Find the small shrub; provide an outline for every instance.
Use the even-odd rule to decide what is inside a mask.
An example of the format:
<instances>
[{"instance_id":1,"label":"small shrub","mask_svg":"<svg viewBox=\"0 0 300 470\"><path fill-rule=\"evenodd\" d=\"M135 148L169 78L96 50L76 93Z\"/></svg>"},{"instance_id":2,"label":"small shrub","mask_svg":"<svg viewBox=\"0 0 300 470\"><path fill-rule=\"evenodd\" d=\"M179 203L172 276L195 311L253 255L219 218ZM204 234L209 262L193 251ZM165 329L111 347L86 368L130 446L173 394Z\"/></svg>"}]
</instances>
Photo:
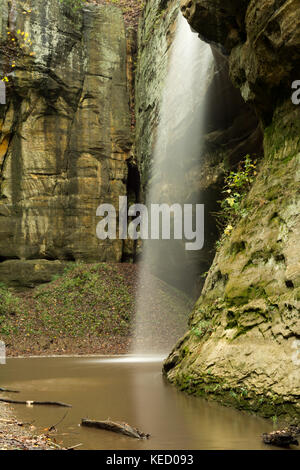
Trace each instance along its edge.
<instances>
[{"instance_id":1,"label":"small shrub","mask_svg":"<svg viewBox=\"0 0 300 470\"><path fill-rule=\"evenodd\" d=\"M230 171L225 180L225 185L223 191L225 198L220 202L221 210L217 215L219 224L224 232L225 236L230 235L237 220L243 217L247 216L247 210L244 206L243 202L251 187L257 173L257 161L251 159L250 155L247 155L242 163L240 163L237 171Z\"/></svg>"}]
</instances>

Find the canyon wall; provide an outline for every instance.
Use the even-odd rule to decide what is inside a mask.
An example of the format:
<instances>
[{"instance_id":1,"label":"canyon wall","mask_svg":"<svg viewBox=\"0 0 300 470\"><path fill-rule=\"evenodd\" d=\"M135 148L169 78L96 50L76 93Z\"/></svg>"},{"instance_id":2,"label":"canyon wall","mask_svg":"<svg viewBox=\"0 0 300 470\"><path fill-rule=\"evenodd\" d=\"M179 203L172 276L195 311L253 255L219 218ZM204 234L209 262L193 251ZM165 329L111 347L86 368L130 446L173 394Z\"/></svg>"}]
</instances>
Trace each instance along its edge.
<instances>
[{"instance_id":1,"label":"canyon wall","mask_svg":"<svg viewBox=\"0 0 300 470\"><path fill-rule=\"evenodd\" d=\"M12 70L7 86L7 104L0 109L0 279L14 284L29 284L50 280L52 275L63 268L65 261L122 261L124 245L121 240L98 240L96 236L96 210L100 203L111 203L118 208L118 197L128 193L128 164L132 142L127 75L127 44L124 22L121 10L113 5L85 5L83 10L72 10L58 0L47 2L40 0L10 2L3 0L0 7L0 47L2 76Z\"/></svg>"},{"instance_id":2,"label":"canyon wall","mask_svg":"<svg viewBox=\"0 0 300 470\"><path fill-rule=\"evenodd\" d=\"M300 5L298 1L252 0L239 1L187 0L181 4L183 14L201 37L215 46L219 52L228 57L229 71L232 82L239 88L243 97L257 112L264 131L264 155L259 164L258 174L244 203L245 216L236 223L231 235L223 236L200 297L190 318L190 329L174 349L163 367L167 378L182 390L256 412L264 416L299 421L300 407L300 227L300 107L292 104L292 82L300 78Z\"/></svg>"},{"instance_id":3,"label":"canyon wall","mask_svg":"<svg viewBox=\"0 0 300 470\"><path fill-rule=\"evenodd\" d=\"M163 266L159 275L167 281L193 293L202 291L191 316L189 330L176 346L164 365L164 371L169 380L185 391L270 416L299 419L300 379L299 375L300 355L300 257L299 253L300 107L291 103L291 82L300 79L300 6L298 0L183 0L181 6L184 16L201 38L211 44L215 59L205 87L207 109L201 158L186 170L186 183L182 190L184 200L205 203L205 247L197 254L198 272L193 285L185 285L189 265L186 259L169 257L168 264L179 263L182 268L180 278L165 277ZM115 6L90 4L77 11L68 8L58 0L47 2L41 0L15 1L2 0L0 7L0 62L2 77L8 75L6 105L0 105L0 280L15 285L30 285L48 281L70 261L115 261L133 259L134 244L115 240L100 241L96 237L96 209L102 202L118 205L118 197L127 194L132 202L143 199L153 174L152 162L163 87L165 82L179 7L178 0L147 0L139 29L136 77L136 155L133 155L133 117L134 34L127 40L121 10ZM248 153L259 160L258 172L253 185L243 204L244 216L234 226L231 234L221 236L217 251L215 243L219 236L216 217L227 171L236 167ZM189 123L184 123L178 134L188 131ZM204 284L203 273L209 271ZM199 94L204 92L199 83Z\"/></svg>"}]
</instances>

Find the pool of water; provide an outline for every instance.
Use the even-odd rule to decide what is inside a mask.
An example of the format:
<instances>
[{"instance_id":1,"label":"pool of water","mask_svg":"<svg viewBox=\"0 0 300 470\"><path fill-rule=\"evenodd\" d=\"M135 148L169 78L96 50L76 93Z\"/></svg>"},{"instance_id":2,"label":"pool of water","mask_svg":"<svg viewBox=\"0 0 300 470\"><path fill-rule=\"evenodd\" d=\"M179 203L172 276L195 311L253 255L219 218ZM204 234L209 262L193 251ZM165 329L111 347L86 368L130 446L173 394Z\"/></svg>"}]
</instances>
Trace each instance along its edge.
<instances>
[{"instance_id":1,"label":"pool of water","mask_svg":"<svg viewBox=\"0 0 300 470\"><path fill-rule=\"evenodd\" d=\"M18 419L24 422L34 422L38 432L55 424L68 412L63 421L57 426L58 432L54 435L58 442L69 447L81 443L81 449L129 450L190 449L268 449L261 441L261 433L272 431L272 425L269 421L187 395L178 391L165 381L161 373L163 357L127 357L58 357L36 358L8 358L6 366L0 366L0 386L20 390L19 394L1 393L1 396L22 400L61 401L72 405L71 409L57 407L14 405L13 410ZM124 421L151 435L150 440L137 440L102 430L80 427L81 418L104 420L108 418L118 421Z\"/></svg>"}]
</instances>

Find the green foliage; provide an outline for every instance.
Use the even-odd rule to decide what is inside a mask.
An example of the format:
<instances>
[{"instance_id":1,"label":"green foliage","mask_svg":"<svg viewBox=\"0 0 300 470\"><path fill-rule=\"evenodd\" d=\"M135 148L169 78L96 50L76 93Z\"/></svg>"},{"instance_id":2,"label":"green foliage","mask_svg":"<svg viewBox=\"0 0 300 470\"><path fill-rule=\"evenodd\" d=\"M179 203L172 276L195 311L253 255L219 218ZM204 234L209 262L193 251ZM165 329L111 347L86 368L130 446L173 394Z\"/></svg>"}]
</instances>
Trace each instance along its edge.
<instances>
[{"instance_id":1,"label":"green foliage","mask_svg":"<svg viewBox=\"0 0 300 470\"><path fill-rule=\"evenodd\" d=\"M84 338L84 342L90 340L94 345L98 344L97 338L101 338L105 343L113 337L118 336L117 343L130 335L136 308L135 297L138 273L133 265L100 263L98 264L70 263L61 276L54 276L52 282L38 286L33 289L15 290L0 286L0 338L6 342L11 341L14 348L27 352L29 348L40 349L40 337L43 344L44 339L54 344L58 345L60 341ZM183 293L168 286L154 277L153 282L157 283L161 293L157 307L163 313L170 311L169 329L176 328L172 323L175 317L177 322L178 314L186 316L182 313L183 306L188 308L189 303Z\"/></svg>"},{"instance_id":2,"label":"green foliage","mask_svg":"<svg viewBox=\"0 0 300 470\"><path fill-rule=\"evenodd\" d=\"M133 299L123 278L113 266L103 264L95 265L88 270L81 264L76 264L65 270L64 275L53 281L50 285L37 288L35 295L36 308L39 312L39 320L42 331L51 331L53 335L81 336L88 334L127 334L130 326L130 320L132 309Z\"/></svg>"},{"instance_id":3,"label":"green foliage","mask_svg":"<svg viewBox=\"0 0 300 470\"><path fill-rule=\"evenodd\" d=\"M82 8L82 7L85 2L85 0L59 0L60 2L61 3L67 7L73 12L75 12L80 9Z\"/></svg>"},{"instance_id":4,"label":"green foliage","mask_svg":"<svg viewBox=\"0 0 300 470\"><path fill-rule=\"evenodd\" d=\"M19 312L19 302L17 298L6 288L4 284L0 283L0 334L8 335L14 331L14 327L12 325L11 318Z\"/></svg>"},{"instance_id":5,"label":"green foliage","mask_svg":"<svg viewBox=\"0 0 300 470\"><path fill-rule=\"evenodd\" d=\"M20 29L15 30L7 28L6 37L5 41L1 40L0 43L0 57L1 55L6 58L3 62L4 69L1 76L0 75L0 80L8 85L12 85L12 81L9 77L15 68L19 66L20 59L24 59L24 55L25 56L33 57L35 54L32 50L33 41L30 36L28 32L23 31ZM32 10L24 10L23 13L30 16Z\"/></svg>"},{"instance_id":6,"label":"green foliage","mask_svg":"<svg viewBox=\"0 0 300 470\"><path fill-rule=\"evenodd\" d=\"M203 273L200 275L200 277L205 279L207 276L209 272L210 271L207 271Z\"/></svg>"},{"instance_id":7,"label":"green foliage","mask_svg":"<svg viewBox=\"0 0 300 470\"><path fill-rule=\"evenodd\" d=\"M130 328L134 305L134 298L124 278L113 265L99 264L90 267L80 264L74 264L61 276L55 276L51 283L37 287L33 292L24 296L20 293L12 291L0 284L0 335L9 335L17 332L24 337L33 335L46 334L50 338L57 338L62 335L69 337L80 337L91 334L98 335L128 335Z\"/></svg>"},{"instance_id":8,"label":"green foliage","mask_svg":"<svg viewBox=\"0 0 300 470\"><path fill-rule=\"evenodd\" d=\"M220 203L221 207L221 211L219 215L219 220L224 230L224 235L229 235L233 229L233 224L241 217L247 216L247 211L243 206L243 202L245 197L248 193L257 173L256 169L257 161L253 161L249 155L247 155L242 163L240 163L237 171L232 171L225 177L225 186L222 193L226 196Z\"/></svg>"},{"instance_id":9,"label":"green foliage","mask_svg":"<svg viewBox=\"0 0 300 470\"><path fill-rule=\"evenodd\" d=\"M196 326L191 329L191 333L198 338L201 339L205 334L213 332L212 331L211 322L206 320L205 320L198 322L197 326Z\"/></svg>"},{"instance_id":10,"label":"green foliage","mask_svg":"<svg viewBox=\"0 0 300 470\"><path fill-rule=\"evenodd\" d=\"M276 425L278 421L278 417L275 415L273 415L272 418L273 424Z\"/></svg>"}]
</instances>

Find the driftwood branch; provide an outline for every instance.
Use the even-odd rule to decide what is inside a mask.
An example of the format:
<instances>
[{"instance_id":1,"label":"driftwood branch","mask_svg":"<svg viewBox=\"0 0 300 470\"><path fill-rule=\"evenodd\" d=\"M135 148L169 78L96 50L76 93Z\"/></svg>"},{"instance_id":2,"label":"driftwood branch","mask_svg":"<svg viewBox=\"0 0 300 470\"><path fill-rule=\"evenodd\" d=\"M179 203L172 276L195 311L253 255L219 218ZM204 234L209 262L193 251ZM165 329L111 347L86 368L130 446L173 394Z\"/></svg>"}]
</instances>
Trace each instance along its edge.
<instances>
[{"instance_id":1,"label":"driftwood branch","mask_svg":"<svg viewBox=\"0 0 300 470\"><path fill-rule=\"evenodd\" d=\"M288 447L291 445L299 445L299 441L295 438L300 434L300 426L295 425L291 425L289 428L272 432L268 434L264 433L262 436L263 442L266 444L275 446L280 447Z\"/></svg>"},{"instance_id":2,"label":"driftwood branch","mask_svg":"<svg viewBox=\"0 0 300 470\"><path fill-rule=\"evenodd\" d=\"M78 444L67 448L64 450L70 451L75 449L83 445L84 444L80 443Z\"/></svg>"},{"instance_id":3,"label":"driftwood branch","mask_svg":"<svg viewBox=\"0 0 300 470\"><path fill-rule=\"evenodd\" d=\"M17 390L13 390L0 387L0 392L15 393L21 393Z\"/></svg>"},{"instance_id":4,"label":"driftwood branch","mask_svg":"<svg viewBox=\"0 0 300 470\"><path fill-rule=\"evenodd\" d=\"M142 432L126 423L113 422L109 420L102 421L98 421L86 419L82 419L81 424L83 426L91 427L109 431L122 434L133 438L142 439L147 439L151 436Z\"/></svg>"},{"instance_id":5,"label":"driftwood branch","mask_svg":"<svg viewBox=\"0 0 300 470\"><path fill-rule=\"evenodd\" d=\"M63 403L62 402L42 401L23 401L13 400L6 398L0 398L0 402L8 403L10 404L14 404L33 405L42 405L53 406L68 407L72 407L72 405Z\"/></svg>"}]
</instances>

